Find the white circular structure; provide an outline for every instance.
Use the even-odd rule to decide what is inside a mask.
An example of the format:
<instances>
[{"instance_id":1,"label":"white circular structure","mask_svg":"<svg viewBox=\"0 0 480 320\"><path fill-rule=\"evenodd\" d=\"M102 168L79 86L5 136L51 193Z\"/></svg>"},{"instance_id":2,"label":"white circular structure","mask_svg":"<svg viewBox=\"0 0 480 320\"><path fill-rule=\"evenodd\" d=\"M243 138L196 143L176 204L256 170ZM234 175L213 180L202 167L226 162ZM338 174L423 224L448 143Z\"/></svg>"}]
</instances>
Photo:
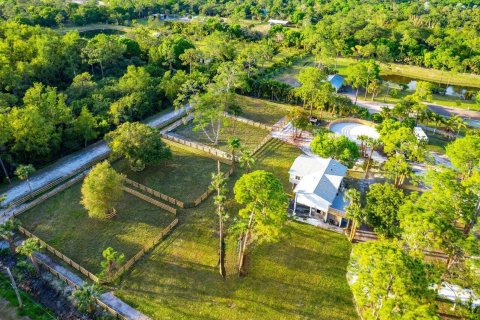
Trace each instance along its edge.
<instances>
[{"instance_id":1,"label":"white circular structure","mask_svg":"<svg viewBox=\"0 0 480 320\"><path fill-rule=\"evenodd\" d=\"M379 134L375 128L363 124L352 122L347 121L345 122L335 123L330 126L331 131L337 134L341 134L345 136L356 143L360 143L358 136L364 135L375 139L379 139Z\"/></svg>"}]
</instances>

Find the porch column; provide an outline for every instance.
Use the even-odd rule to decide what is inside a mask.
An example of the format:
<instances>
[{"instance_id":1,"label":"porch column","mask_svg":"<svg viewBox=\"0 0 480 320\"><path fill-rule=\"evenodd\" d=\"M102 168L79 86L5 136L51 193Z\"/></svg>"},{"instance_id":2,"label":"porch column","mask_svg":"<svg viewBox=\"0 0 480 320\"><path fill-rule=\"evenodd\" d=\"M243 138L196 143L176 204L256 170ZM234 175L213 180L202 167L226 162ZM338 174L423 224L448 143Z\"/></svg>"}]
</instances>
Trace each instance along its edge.
<instances>
[{"instance_id":1,"label":"porch column","mask_svg":"<svg viewBox=\"0 0 480 320\"><path fill-rule=\"evenodd\" d=\"M309 216L312 217L312 207L310 207L309 212Z\"/></svg>"},{"instance_id":2,"label":"porch column","mask_svg":"<svg viewBox=\"0 0 480 320\"><path fill-rule=\"evenodd\" d=\"M296 211L297 199L297 194L295 194L294 201L293 215L296 215Z\"/></svg>"}]
</instances>

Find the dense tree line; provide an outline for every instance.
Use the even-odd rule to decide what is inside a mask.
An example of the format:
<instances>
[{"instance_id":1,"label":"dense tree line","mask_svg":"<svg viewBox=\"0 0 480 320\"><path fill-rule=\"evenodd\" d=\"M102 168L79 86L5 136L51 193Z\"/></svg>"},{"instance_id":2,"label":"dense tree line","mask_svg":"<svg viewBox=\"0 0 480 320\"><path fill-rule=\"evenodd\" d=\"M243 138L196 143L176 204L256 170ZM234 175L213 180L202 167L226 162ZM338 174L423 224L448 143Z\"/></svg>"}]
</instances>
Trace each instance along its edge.
<instances>
[{"instance_id":1,"label":"dense tree line","mask_svg":"<svg viewBox=\"0 0 480 320\"><path fill-rule=\"evenodd\" d=\"M285 1L165 1L146 0L142 1L104 1L104 5L97 5L97 1L87 1L82 5L61 1L34 0L23 2L10 0L0 3L0 15L4 18L32 25L55 26L66 24L80 25L99 22L116 23L125 23L133 19L145 17L155 13L200 14L211 16L219 16L242 19L265 20L269 18L281 18L289 20L302 28L295 30L278 26L270 30L275 40L288 47L301 47L313 52L320 57L348 56L374 58L387 62L392 61L442 69L480 73L480 44L479 40L480 8L472 1L459 2L447 0L425 1L398 1L366 2L357 0L313 1L305 3L297 0Z\"/></svg>"},{"instance_id":2,"label":"dense tree line","mask_svg":"<svg viewBox=\"0 0 480 320\"><path fill-rule=\"evenodd\" d=\"M268 69L265 63L270 62L279 46L259 38L248 30L235 25L229 25L213 18L203 23L193 24L171 23L153 30L147 27L139 27L124 35L113 35L99 34L91 38L85 37L76 32L70 32L63 35L50 29L11 21L0 23L1 66L0 71L0 119L2 123L0 130L1 157L6 170L2 170L2 177L6 171L10 176L20 163L43 165L65 154L86 146L124 122L139 121L170 105L180 107L189 102L195 102L199 106L218 105L218 115L232 107L234 92L249 92L253 81ZM202 45L198 45L200 37Z\"/></svg>"}]
</instances>

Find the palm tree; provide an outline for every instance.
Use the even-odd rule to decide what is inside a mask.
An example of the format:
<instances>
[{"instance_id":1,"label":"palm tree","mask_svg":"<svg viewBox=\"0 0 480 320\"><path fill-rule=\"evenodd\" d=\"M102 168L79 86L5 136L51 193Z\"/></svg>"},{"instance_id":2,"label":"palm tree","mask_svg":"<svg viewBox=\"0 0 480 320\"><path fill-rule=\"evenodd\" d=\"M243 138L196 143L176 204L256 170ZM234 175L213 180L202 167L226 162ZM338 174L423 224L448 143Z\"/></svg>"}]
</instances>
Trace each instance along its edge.
<instances>
[{"instance_id":1,"label":"palm tree","mask_svg":"<svg viewBox=\"0 0 480 320\"><path fill-rule=\"evenodd\" d=\"M73 292L73 296L77 307L80 312L85 312L91 315L95 311L96 303L96 299L100 296L94 285L88 285L85 281L84 284Z\"/></svg>"},{"instance_id":2,"label":"palm tree","mask_svg":"<svg viewBox=\"0 0 480 320\"><path fill-rule=\"evenodd\" d=\"M356 138L360 141L361 145L360 146L362 158L363 156L365 159L366 155L367 142L369 138L369 137L365 135L360 135Z\"/></svg>"},{"instance_id":3,"label":"palm tree","mask_svg":"<svg viewBox=\"0 0 480 320\"><path fill-rule=\"evenodd\" d=\"M449 121L451 121L453 125L453 129L454 127L457 131L456 135L458 138L460 130L465 128L467 127L467 123L460 117L458 115L454 115L450 117Z\"/></svg>"},{"instance_id":4,"label":"palm tree","mask_svg":"<svg viewBox=\"0 0 480 320\"><path fill-rule=\"evenodd\" d=\"M27 240L23 241L21 245L17 248L16 247L16 252L23 255L27 256L31 261L37 273L37 275L40 271L38 263L35 259L34 257L34 253L39 252L42 248L40 244L38 239L32 238L28 238Z\"/></svg>"},{"instance_id":5,"label":"palm tree","mask_svg":"<svg viewBox=\"0 0 480 320\"><path fill-rule=\"evenodd\" d=\"M4 239L9 243L10 249L13 254L16 252L15 237L15 232L20 224L20 222L16 219L11 219L7 221L2 225L0 223L0 237Z\"/></svg>"},{"instance_id":6,"label":"palm tree","mask_svg":"<svg viewBox=\"0 0 480 320\"><path fill-rule=\"evenodd\" d=\"M233 137L231 137L228 141L228 147L230 151L232 159L232 167L234 171L235 169L236 155L236 151L240 149L241 145L240 140L241 139L235 136Z\"/></svg>"},{"instance_id":7,"label":"palm tree","mask_svg":"<svg viewBox=\"0 0 480 320\"><path fill-rule=\"evenodd\" d=\"M372 159L373 152L381 146L381 144L380 140L371 138L368 138L366 141L367 146L371 148L370 149L369 155L367 161L365 172L365 177L363 178L367 178L371 162L371 157Z\"/></svg>"},{"instance_id":8,"label":"palm tree","mask_svg":"<svg viewBox=\"0 0 480 320\"><path fill-rule=\"evenodd\" d=\"M19 165L16 170L15 173L21 180L26 180L30 191L30 194L32 194L33 190L29 179L30 175L34 173L35 171L35 167L34 169L33 165L29 164L30 165Z\"/></svg>"},{"instance_id":9,"label":"palm tree","mask_svg":"<svg viewBox=\"0 0 480 320\"><path fill-rule=\"evenodd\" d=\"M355 235L358 224L363 221L363 214L361 206L361 195L359 191L355 189L348 189L345 193L344 200L349 202L345 209L346 217L353 221L353 223L351 227L349 236L349 240L352 241Z\"/></svg>"},{"instance_id":10,"label":"palm tree","mask_svg":"<svg viewBox=\"0 0 480 320\"><path fill-rule=\"evenodd\" d=\"M252 169L255 163L255 159L253 155L253 152L248 150L243 150L242 153L241 157L239 158L239 162L242 169L246 170L247 174Z\"/></svg>"},{"instance_id":11,"label":"palm tree","mask_svg":"<svg viewBox=\"0 0 480 320\"><path fill-rule=\"evenodd\" d=\"M210 189L216 191L217 193L214 198L214 202L217 207L217 211L219 231L219 260L218 265L220 274L224 279L226 275L225 264L224 233L225 206L226 194L228 189L225 187L227 180L226 176L221 172L220 167L220 162L218 161L217 169L217 173L212 174L212 179Z\"/></svg>"},{"instance_id":12,"label":"palm tree","mask_svg":"<svg viewBox=\"0 0 480 320\"><path fill-rule=\"evenodd\" d=\"M381 107L380 116L384 119L388 119L392 117L393 117L393 110L390 108L386 106L382 106L384 107Z\"/></svg>"},{"instance_id":13,"label":"palm tree","mask_svg":"<svg viewBox=\"0 0 480 320\"><path fill-rule=\"evenodd\" d=\"M445 117L442 116L436 113L434 113L431 115L431 119L430 119L434 124L435 125L433 133L435 134L438 127L440 125L445 122Z\"/></svg>"}]
</instances>

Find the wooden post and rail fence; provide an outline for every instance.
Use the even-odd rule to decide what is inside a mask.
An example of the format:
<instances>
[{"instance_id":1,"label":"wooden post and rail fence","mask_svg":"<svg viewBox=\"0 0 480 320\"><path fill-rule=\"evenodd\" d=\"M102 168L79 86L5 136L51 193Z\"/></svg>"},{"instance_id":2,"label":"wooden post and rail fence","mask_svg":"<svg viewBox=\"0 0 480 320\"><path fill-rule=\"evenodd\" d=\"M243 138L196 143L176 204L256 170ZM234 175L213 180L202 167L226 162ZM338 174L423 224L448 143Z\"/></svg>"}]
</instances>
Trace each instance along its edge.
<instances>
[{"instance_id":1,"label":"wooden post and rail fence","mask_svg":"<svg viewBox=\"0 0 480 320\"><path fill-rule=\"evenodd\" d=\"M95 283L99 283L100 279L77 263L57 250L35 235L20 225L18 228L19 232L27 237L37 239L42 247L59 258L64 262L78 271ZM114 277L117 278L129 269L147 253L159 243L178 223L178 218L175 218L168 226L161 231L159 235L146 244L142 249L118 270ZM80 286L76 283L62 274L58 271L48 264L40 260L36 260L44 266L46 270L59 279L63 281L72 287L78 289ZM117 319L130 320L130 319L124 316L98 298L95 298L97 305L111 314Z\"/></svg>"},{"instance_id":2,"label":"wooden post and rail fence","mask_svg":"<svg viewBox=\"0 0 480 320\"><path fill-rule=\"evenodd\" d=\"M108 157L108 155L102 155L93 159L93 160L74 171L64 176L58 178L44 186L10 203L10 207L15 207L22 204L27 201L38 195L43 193L52 188L82 172L90 168L93 164L98 162Z\"/></svg>"},{"instance_id":3,"label":"wooden post and rail fence","mask_svg":"<svg viewBox=\"0 0 480 320\"><path fill-rule=\"evenodd\" d=\"M40 245L44 248L49 252L53 254L59 258L64 262L87 277L94 282L97 283L99 282L99 278L68 257L63 254L29 231L20 225L18 228L19 232L26 236L26 237L33 238L39 241Z\"/></svg>"},{"instance_id":4,"label":"wooden post and rail fence","mask_svg":"<svg viewBox=\"0 0 480 320\"><path fill-rule=\"evenodd\" d=\"M227 112L224 112L224 116L228 118L234 119L236 121L244 123L254 127L260 128L268 131L272 131L273 130L273 126L271 126L255 121L240 116L236 116L231 114Z\"/></svg>"},{"instance_id":5,"label":"wooden post and rail fence","mask_svg":"<svg viewBox=\"0 0 480 320\"><path fill-rule=\"evenodd\" d=\"M138 253L129 260L118 270L114 276L115 280L134 265L138 261L148 252L158 244L159 244L164 237L178 224L178 218L175 218L168 226L161 231L159 235L146 244Z\"/></svg>"}]
</instances>

